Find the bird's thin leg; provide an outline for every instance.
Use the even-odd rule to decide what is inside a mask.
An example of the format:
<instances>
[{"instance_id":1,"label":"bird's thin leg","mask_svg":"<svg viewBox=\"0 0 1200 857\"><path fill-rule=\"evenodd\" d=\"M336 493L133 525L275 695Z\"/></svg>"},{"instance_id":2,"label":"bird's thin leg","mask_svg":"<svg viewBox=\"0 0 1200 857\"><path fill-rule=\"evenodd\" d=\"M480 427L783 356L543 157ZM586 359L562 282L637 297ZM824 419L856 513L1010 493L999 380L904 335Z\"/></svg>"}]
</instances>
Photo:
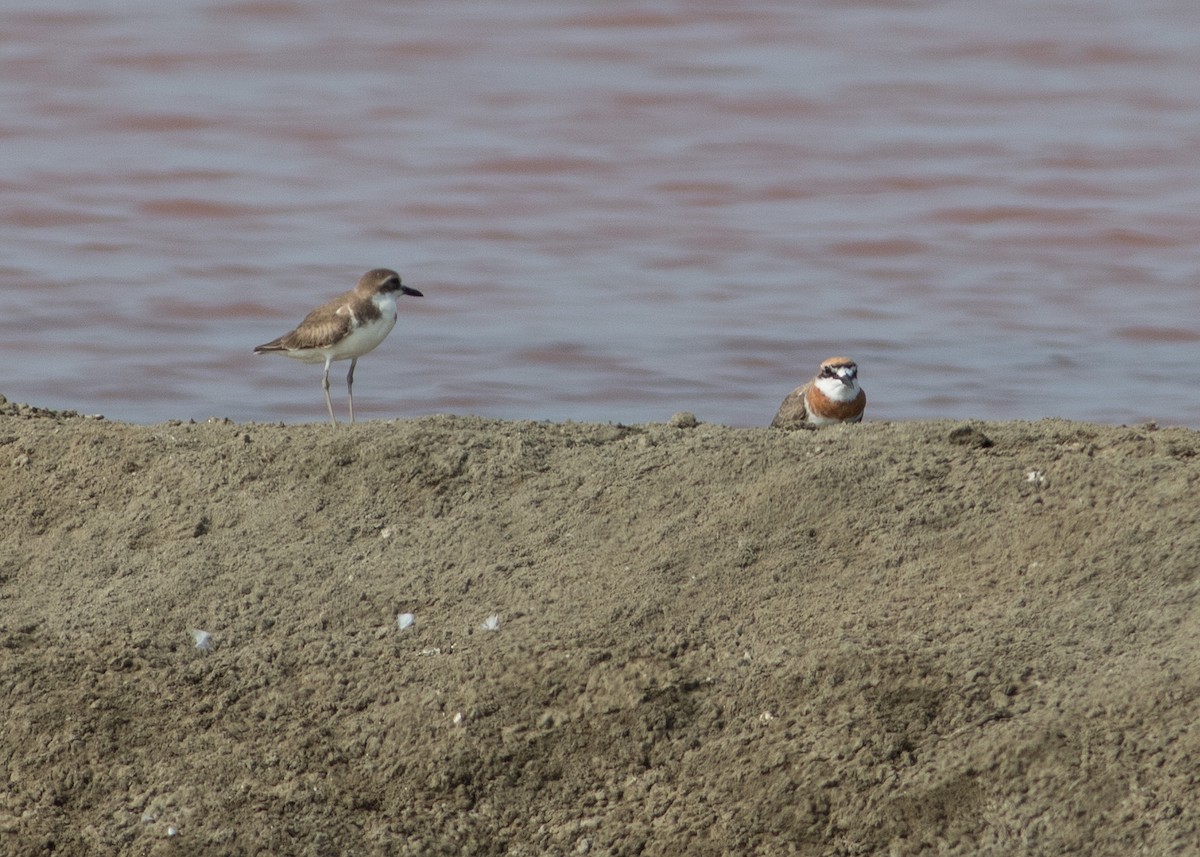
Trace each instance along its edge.
<instances>
[{"instance_id":1,"label":"bird's thin leg","mask_svg":"<svg viewBox=\"0 0 1200 857\"><path fill-rule=\"evenodd\" d=\"M357 358L352 358L347 376L347 384L349 404L350 423L353 424L355 422L354 411L354 406L352 392L353 377L356 365Z\"/></svg>"},{"instance_id":2,"label":"bird's thin leg","mask_svg":"<svg viewBox=\"0 0 1200 857\"><path fill-rule=\"evenodd\" d=\"M327 357L325 361L324 371L322 385L329 414L334 425L338 424L333 409L329 391L329 371L331 362L331 358Z\"/></svg>"}]
</instances>

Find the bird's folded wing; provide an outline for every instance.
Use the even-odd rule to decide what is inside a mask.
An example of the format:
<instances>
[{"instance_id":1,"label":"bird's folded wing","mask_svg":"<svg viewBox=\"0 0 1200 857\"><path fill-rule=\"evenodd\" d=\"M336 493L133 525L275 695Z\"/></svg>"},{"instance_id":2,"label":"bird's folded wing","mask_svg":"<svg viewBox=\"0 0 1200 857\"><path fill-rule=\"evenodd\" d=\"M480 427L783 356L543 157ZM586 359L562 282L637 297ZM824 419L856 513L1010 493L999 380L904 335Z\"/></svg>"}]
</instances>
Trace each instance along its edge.
<instances>
[{"instance_id":1,"label":"bird's folded wing","mask_svg":"<svg viewBox=\"0 0 1200 857\"><path fill-rule=\"evenodd\" d=\"M795 389L784 399L771 423L772 428L788 428L806 422L808 416L805 396L811 384L811 381Z\"/></svg>"}]
</instances>

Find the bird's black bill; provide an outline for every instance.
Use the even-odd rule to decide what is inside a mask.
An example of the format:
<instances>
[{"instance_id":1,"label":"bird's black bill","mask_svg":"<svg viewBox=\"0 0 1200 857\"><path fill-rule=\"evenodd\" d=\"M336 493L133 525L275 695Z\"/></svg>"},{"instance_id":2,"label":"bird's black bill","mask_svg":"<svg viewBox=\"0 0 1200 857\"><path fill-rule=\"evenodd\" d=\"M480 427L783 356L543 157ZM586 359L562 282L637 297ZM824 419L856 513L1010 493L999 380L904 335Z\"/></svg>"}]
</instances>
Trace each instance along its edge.
<instances>
[{"instance_id":1,"label":"bird's black bill","mask_svg":"<svg viewBox=\"0 0 1200 857\"><path fill-rule=\"evenodd\" d=\"M404 295L412 296L423 297L423 293L417 290L407 286L401 285L400 290Z\"/></svg>"}]
</instances>

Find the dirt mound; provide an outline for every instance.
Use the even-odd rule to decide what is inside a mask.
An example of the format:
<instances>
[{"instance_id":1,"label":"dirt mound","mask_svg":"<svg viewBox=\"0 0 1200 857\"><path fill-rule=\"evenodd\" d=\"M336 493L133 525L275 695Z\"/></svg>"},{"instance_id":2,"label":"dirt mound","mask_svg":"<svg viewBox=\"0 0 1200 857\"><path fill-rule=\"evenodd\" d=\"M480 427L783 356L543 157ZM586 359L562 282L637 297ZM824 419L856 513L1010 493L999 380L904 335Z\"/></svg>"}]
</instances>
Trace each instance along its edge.
<instances>
[{"instance_id":1,"label":"dirt mound","mask_svg":"<svg viewBox=\"0 0 1200 857\"><path fill-rule=\"evenodd\" d=\"M878 423L790 433L714 426L553 424L445 417L333 427L206 424L124 425L8 404L0 410L0 683L7 708L0 747L8 780L0 807L0 842L9 854L676 854L1165 853L1200 842L1196 775L1200 562L1200 434L1070 423Z\"/></svg>"}]
</instances>

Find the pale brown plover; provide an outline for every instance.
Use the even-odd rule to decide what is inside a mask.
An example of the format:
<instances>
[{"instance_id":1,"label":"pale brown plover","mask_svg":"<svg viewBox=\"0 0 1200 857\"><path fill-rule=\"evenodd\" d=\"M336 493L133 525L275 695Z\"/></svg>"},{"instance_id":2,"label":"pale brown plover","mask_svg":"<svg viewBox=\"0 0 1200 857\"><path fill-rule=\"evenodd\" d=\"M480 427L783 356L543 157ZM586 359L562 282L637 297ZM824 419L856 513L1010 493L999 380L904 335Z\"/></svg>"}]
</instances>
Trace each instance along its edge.
<instances>
[{"instance_id":1,"label":"pale brown plover","mask_svg":"<svg viewBox=\"0 0 1200 857\"><path fill-rule=\"evenodd\" d=\"M350 359L351 363L347 376L350 424L354 422L354 408L352 392L353 377L358 358L371 351L383 341L393 328L397 319L397 295L423 296L421 292L403 285L399 275L393 270L380 268L371 270L362 275L355 288L312 310L294 330L272 341L254 348L255 353L277 353L309 363L324 363L323 388L326 405L332 421L337 424L329 392L329 368L332 361Z\"/></svg>"}]
</instances>

